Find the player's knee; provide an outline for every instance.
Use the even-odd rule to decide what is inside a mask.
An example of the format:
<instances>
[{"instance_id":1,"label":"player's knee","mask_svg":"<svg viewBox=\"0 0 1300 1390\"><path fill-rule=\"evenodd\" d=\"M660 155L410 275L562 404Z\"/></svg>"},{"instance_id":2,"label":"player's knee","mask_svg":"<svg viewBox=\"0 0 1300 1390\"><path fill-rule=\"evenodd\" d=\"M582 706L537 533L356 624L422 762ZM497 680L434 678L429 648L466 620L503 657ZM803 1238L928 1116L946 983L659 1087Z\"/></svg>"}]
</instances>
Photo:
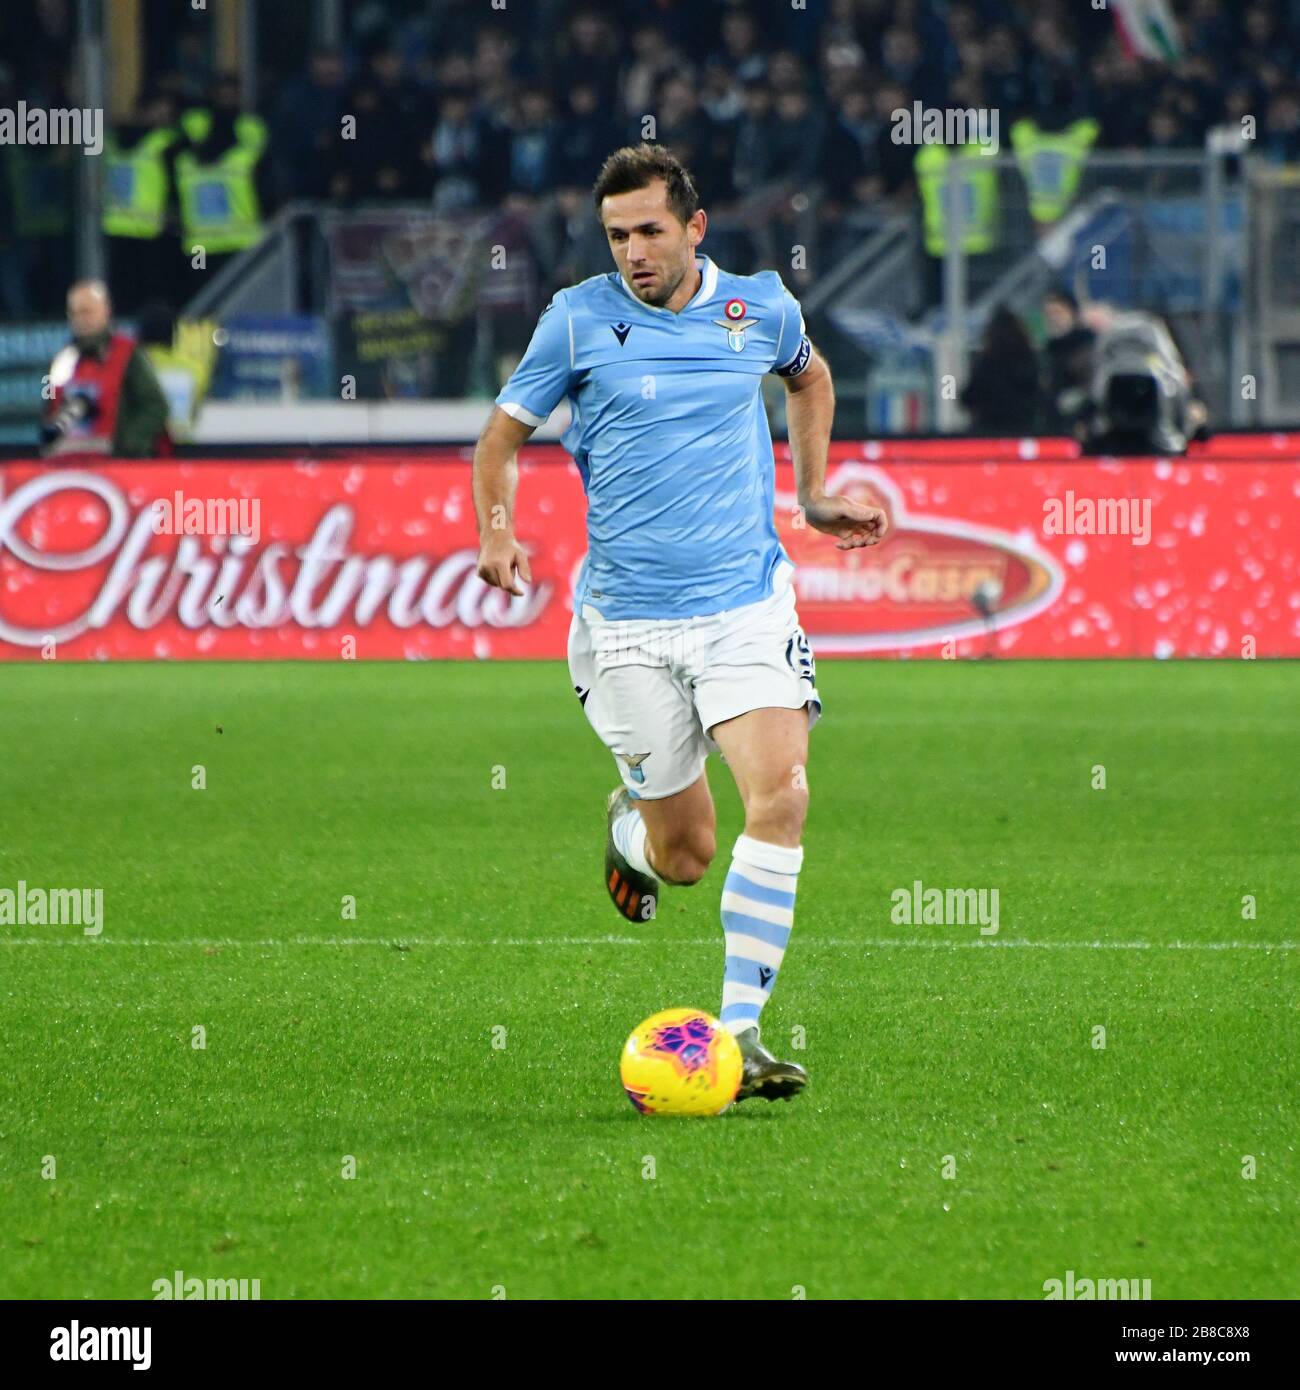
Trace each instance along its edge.
<instances>
[{"instance_id":1,"label":"player's knee","mask_svg":"<svg viewBox=\"0 0 1300 1390\"><path fill-rule=\"evenodd\" d=\"M761 839L771 837L786 838L793 837L797 839L802 832L808 808L809 794L807 787L790 785L752 794L746 805L746 833Z\"/></svg>"}]
</instances>

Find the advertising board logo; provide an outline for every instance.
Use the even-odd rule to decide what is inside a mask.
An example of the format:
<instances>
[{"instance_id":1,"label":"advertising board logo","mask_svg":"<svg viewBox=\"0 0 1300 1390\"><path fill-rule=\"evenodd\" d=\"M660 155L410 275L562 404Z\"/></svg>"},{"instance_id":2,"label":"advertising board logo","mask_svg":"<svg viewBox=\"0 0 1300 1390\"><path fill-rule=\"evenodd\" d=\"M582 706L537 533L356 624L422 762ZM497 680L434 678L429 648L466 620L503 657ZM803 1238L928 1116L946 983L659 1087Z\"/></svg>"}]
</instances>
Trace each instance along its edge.
<instances>
[{"instance_id":1,"label":"advertising board logo","mask_svg":"<svg viewBox=\"0 0 1300 1390\"><path fill-rule=\"evenodd\" d=\"M886 510L890 532L879 546L839 551L822 532L791 525L798 499L778 494L777 511L783 544L797 567L795 582L801 620L819 654L847 654L923 647L1019 625L1050 607L1062 590L1063 578L1056 560L1038 545L1031 531L1014 532L912 512L897 485L880 468L848 462L830 470L825 489Z\"/></svg>"}]
</instances>

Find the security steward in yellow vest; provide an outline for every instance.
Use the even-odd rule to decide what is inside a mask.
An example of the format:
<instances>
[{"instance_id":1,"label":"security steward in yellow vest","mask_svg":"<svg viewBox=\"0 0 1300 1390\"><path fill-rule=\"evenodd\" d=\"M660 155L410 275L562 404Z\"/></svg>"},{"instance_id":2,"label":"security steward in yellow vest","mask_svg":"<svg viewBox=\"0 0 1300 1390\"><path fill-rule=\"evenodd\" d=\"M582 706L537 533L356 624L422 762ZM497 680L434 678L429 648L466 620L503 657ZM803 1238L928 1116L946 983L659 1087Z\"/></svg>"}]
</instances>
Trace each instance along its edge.
<instances>
[{"instance_id":1,"label":"security steward in yellow vest","mask_svg":"<svg viewBox=\"0 0 1300 1390\"><path fill-rule=\"evenodd\" d=\"M181 251L191 274L190 286L197 291L205 274L209 276L234 255L257 244L264 230L259 182L268 137L265 123L255 114L241 112L238 81L224 76L216 85L212 109L191 109L181 116L183 143L176 159L176 177L181 226Z\"/></svg>"},{"instance_id":2,"label":"security steward in yellow vest","mask_svg":"<svg viewBox=\"0 0 1300 1390\"><path fill-rule=\"evenodd\" d=\"M1035 223L1041 226L1057 222L1066 212L1075 198L1089 153L1100 132L1099 123L1090 118L1081 118L1059 130L1045 130L1032 118L1024 118L1013 123L1010 139L1028 192L1030 213Z\"/></svg>"},{"instance_id":3,"label":"security steward in yellow vest","mask_svg":"<svg viewBox=\"0 0 1300 1390\"><path fill-rule=\"evenodd\" d=\"M913 166L922 201L925 250L931 257L942 258L947 252L949 236L955 234L967 255L981 255L992 251L997 244L998 196L997 145L964 144L954 147L936 143L922 145L914 159ZM957 203L954 216L949 216L951 165L955 159L958 166Z\"/></svg>"},{"instance_id":4,"label":"security steward in yellow vest","mask_svg":"<svg viewBox=\"0 0 1300 1390\"><path fill-rule=\"evenodd\" d=\"M105 141L102 227L107 241L119 308L128 314L150 299L171 300L176 290L171 254L160 255L166 233L174 227L174 151L180 136L175 125L175 107L170 96L159 94L148 99L135 126L111 133Z\"/></svg>"}]
</instances>

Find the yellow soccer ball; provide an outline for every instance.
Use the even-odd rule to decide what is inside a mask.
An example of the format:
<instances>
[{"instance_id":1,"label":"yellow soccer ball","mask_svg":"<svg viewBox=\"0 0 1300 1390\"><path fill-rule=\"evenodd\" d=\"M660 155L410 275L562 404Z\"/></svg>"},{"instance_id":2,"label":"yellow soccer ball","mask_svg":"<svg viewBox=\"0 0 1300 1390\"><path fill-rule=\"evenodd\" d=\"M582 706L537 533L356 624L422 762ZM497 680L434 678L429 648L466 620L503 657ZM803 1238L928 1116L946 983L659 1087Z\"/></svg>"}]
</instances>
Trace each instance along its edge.
<instances>
[{"instance_id":1,"label":"yellow soccer ball","mask_svg":"<svg viewBox=\"0 0 1300 1390\"><path fill-rule=\"evenodd\" d=\"M736 1039L718 1020L700 1009L674 1008L653 1015L633 1030L623 1050L620 1069L622 1084L632 1104L644 1115L718 1115L734 1101L742 1079L743 1061Z\"/></svg>"}]
</instances>

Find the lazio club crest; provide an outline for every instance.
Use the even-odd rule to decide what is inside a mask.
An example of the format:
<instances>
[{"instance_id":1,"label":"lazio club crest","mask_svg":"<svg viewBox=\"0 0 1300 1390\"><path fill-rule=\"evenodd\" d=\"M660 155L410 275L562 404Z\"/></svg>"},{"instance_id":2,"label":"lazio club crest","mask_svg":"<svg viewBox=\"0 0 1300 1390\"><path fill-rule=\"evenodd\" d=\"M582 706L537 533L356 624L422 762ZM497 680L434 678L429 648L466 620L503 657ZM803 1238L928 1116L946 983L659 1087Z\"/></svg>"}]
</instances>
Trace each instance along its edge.
<instances>
[{"instance_id":1,"label":"lazio club crest","mask_svg":"<svg viewBox=\"0 0 1300 1390\"><path fill-rule=\"evenodd\" d=\"M746 343L745 330L757 324L759 320L746 317L747 307L742 299L730 299L724 307L724 319L712 321L727 330L729 347L736 352L742 352Z\"/></svg>"}]
</instances>

